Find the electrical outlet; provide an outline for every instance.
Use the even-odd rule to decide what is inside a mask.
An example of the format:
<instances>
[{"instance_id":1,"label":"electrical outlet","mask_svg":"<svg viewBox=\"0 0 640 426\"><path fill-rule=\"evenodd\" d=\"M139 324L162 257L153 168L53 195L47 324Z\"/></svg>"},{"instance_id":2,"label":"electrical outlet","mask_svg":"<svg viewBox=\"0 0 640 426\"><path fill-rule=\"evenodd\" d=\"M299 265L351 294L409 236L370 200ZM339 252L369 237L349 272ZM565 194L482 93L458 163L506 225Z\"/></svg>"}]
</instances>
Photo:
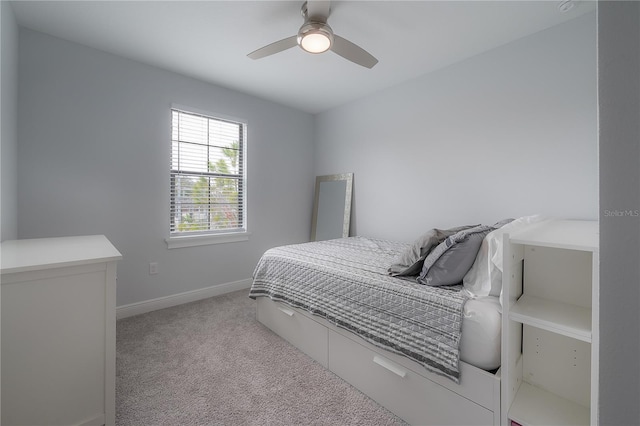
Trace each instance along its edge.
<instances>
[{"instance_id":1,"label":"electrical outlet","mask_svg":"<svg viewBox=\"0 0 640 426\"><path fill-rule=\"evenodd\" d=\"M152 275L157 274L158 272L158 263L156 262L153 262L149 263L149 274Z\"/></svg>"}]
</instances>

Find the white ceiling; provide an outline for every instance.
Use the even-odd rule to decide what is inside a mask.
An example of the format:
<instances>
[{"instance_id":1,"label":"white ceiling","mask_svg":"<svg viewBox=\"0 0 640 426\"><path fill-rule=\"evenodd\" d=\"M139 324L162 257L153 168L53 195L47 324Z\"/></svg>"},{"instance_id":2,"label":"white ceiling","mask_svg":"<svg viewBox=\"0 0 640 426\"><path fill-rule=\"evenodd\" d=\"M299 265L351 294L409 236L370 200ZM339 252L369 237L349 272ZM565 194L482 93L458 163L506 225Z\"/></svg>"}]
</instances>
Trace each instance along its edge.
<instances>
[{"instance_id":1,"label":"white ceiling","mask_svg":"<svg viewBox=\"0 0 640 426\"><path fill-rule=\"evenodd\" d=\"M379 59L379 63L370 70L351 63L331 52L313 56L296 47L272 56L255 61L245 57L249 52L270 43L295 34L303 21L300 12L302 1L43 1L13 1L13 8L19 24L25 27L266 99L312 113L320 112L419 76L594 10L595 2L575 0L573 9L565 13L559 12L560 1L539 1L332 1L329 22L335 33L359 45Z\"/></svg>"}]
</instances>

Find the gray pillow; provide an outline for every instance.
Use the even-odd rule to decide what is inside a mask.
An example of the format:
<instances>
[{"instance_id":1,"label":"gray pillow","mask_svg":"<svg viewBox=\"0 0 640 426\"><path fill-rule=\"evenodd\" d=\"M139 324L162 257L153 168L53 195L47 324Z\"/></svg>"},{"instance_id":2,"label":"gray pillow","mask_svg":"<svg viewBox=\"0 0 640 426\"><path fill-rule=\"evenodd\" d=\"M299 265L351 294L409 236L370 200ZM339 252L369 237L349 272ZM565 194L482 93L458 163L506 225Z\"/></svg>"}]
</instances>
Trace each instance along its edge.
<instances>
[{"instance_id":1,"label":"gray pillow","mask_svg":"<svg viewBox=\"0 0 640 426\"><path fill-rule=\"evenodd\" d=\"M393 264L388 269L388 273L393 276L405 276L418 275L422 269L423 262L432 249L441 243L448 237L455 234L460 231L476 227L479 225L468 225L466 226L461 226L445 230L437 229L432 229L418 238L403 252L395 259Z\"/></svg>"},{"instance_id":2,"label":"gray pillow","mask_svg":"<svg viewBox=\"0 0 640 426\"><path fill-rule=\"evenodd\" d=\"M417 280L419 283L433 286L437 286L458 284L462 282L464 277L473 264L483 240L488 233L495 229L493 226L481 225L470 229L463 230L447 238L435 248L431 252L424 260L422 271Z\"/></svg>"}]
</instances>

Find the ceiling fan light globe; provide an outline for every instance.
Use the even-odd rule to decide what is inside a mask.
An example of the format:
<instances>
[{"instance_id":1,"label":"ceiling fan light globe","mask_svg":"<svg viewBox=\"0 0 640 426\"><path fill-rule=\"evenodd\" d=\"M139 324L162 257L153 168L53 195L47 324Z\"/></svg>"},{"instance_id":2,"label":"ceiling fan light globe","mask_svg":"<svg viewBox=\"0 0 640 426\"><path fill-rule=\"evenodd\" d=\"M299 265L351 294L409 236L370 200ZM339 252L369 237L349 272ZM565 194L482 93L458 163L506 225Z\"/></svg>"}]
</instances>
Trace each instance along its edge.
<instances>
[{"instance_id":1,"label":"ceiling fan light globe","mask_svg":"<svg viewBox=\"0 0 640 426\"><path fill-rule=\"evenodd\" d=\"M322 53L328 50L331 46L331 42L329 38L324 34L320 33L308 33L301 37L300 44L302 49L310 53Z\"/></svg>"},{"instance_id":2,"label":"ceiling fan light globe","mask_svg":"<svg viewBox=\"0 0 640 426\"><path fill-rule=\"evenodd\" d=\"M298 45L307 52L316 54L325 52L330 49L333 43L333 33L330 27L325 23L312 21L310 22L306 22L299 30L297 38Z\"/></svg>"}]
</instances>

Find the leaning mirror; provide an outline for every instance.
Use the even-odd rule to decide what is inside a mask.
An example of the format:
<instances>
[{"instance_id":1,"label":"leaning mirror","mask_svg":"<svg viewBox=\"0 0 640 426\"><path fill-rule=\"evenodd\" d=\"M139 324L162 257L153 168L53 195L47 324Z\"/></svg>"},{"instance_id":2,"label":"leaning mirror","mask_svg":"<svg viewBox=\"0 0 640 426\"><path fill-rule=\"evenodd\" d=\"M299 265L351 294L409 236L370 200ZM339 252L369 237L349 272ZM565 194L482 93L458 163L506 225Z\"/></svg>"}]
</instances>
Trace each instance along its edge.
<instances>
[{"instance_id":1,"label":"leaning mirror","mask_svg":"<svg viewBox=\"0 0 640 426\"><path fill-rule=\"evenodd\" d=\"M321 176L316 177L314 204L312 223L311 241L319 241L331 239L349 237L352 191L353 173L331 175Z\"/></svg>"}]
</instances>

